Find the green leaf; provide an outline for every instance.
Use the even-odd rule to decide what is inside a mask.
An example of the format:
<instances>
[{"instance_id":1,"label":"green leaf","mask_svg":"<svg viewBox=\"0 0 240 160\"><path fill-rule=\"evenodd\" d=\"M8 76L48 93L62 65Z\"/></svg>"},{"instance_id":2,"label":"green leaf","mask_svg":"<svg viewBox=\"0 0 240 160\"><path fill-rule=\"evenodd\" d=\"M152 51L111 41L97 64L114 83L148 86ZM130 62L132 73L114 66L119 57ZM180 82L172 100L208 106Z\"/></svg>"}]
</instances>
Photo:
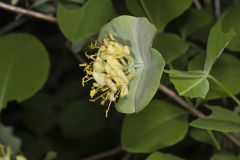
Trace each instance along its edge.
<instances>
[{"instance_id":1,"label":"green leaf","mask_svg":"<svg viewBox=\"0 0 240 160\"><path fill-rule=\"evenodd\" d=\"M117 111L125 113L132 113L137 112L143 109L151 100L155 94L158 89L160 82L161 77L165 63L160 53L155 50L151 48L152 41L157 29L145 18L138 18L130 16L121 16L114 19L103 27L100 33L99 38L100 43L108 34L112 34L121 44L129 46L132 53L135 59L135 64L138 64L136 75L131 81L129 85L129 92L127 96L122 97L116 105Z\"/></svg>"},{"instance_id":2,"label":"green leaf","mask_svg":"<svg viewBox=\"0 0 240 160\"><path fill-rule=\"evenodd\" d=\"M235 84L238 84L240 80L240 70L239 70L235 68L240 68L240 61L235 57L231 55L227 54L222 54L220 58L218 60L214 65L210 73L213 76L217 79L227 88L234 94L240 93L240 86ZM214 82L210 81L210 88L208 93L206 97L206 100L215 99L229 96L217 85ZM204 64L204 54L201 54L196 56L189 62L188 67L189 70L198 70L202 68Z\"/></svg>"},{"instance_id":3,"label":"green leaf","mask_svg":"<svg viewBox=\"0 0 240 160\"><path fill-rule=\"evenodd\" d=\"M170 33L160 33L159 35L158 33L154 40L153 45L153 47L159 51L162 55L164 59L167 64L174 60L183 54L187 51L189 47L187 43L182 38L177 35Z\"/></svg>"},{"instance_id":4,"label":"green leaf","mask_svg":"<svg viewBox=\"0 0 240 160\"><path fill-rule=\"evenodd\" d=\"M204 143L209 144L214 146L215 145L214 142L210 136L210 135L207 130L200 129L196 128L192 128L190 131L190 135L194 140ZM218 139L218 138L219 137L215 138Z\"/></svg>"},{"instance_id":5,"label":"green leaf","mask_svg":"<svg viewBox=\"0 0 240 160\"><path fill-rule=\"evenodd\" d=\"M89 102L80 101L76 101L72 103L61 113L60 117L60 121L63 132L67 137L76 138L88 136L92 135L98 131L103 127L104 123L104 116L101 114L100 109L96 108L96 106L93 106L93 104Z\"/></svg>"},{"instance_id":6,"label":"green leaf","mask_svg":"<svg viewBox=\"0 0 240 160\"><path fill-rule=\"evenodd\" d=\"M213 65L216 60L221 54L225 48L231 40L236 34L236 33L232 31L232 30L226 33L222 31L221 20L218 23L213 26L209 34L207 46L207 53L205 62L204 67L204 71L209 72L210 72L211 69Z\"/></svg>"},{"instance_id":7,"label":"green leaf","mask_svg":"<svg viewBox=\"0 0 240 160\"><path fill-rule=\"evenodd\" d=\"M240 35L238 34L234 36L228 45L227 48L228 49L235 52L239 52L240 50Z\"/></svg>"},{"instance_id":8,"label":"green leaf","mask_svg":"<svg viewBox=\"0 0 240 160\"><path fill-rule=\"evenodd\" d=\"M82 50L85 45L89 42L89 38L85 39L81 41L74 43L72 43L71 47L72 51L76 54Z\"/></svg>"},{"instance_id":9,"label":"green leaf","mask_svg":"<svg viewBox=\"0 0 240 160\"><path fill-rule=\"evenodd\" d=\"M224 33L225 32L230 32L233 28L235 32L239 33L240 31L240 24L239 20L240 14L240 4L235 4L231 6L225 10L225 16L223 18L221 23L222 23Z\"/></svg>"},{"instance_id":10,"label":"green leaf","mask_svg":"<svg viewBox=\"0 0 240 160\"><path fill-rule=\"evenodd\" d=\"M206 117L198 119L193 121L190 125L198 128L205 129L214 130L224 132L239 132L240 130L240 116L235 113L232 111L219 107L208 107L211 109L212 113L212 114Z\"/></svg>"},{"instance_id":11,"label":"green leaf","mask_svg":"<svg viewBox=\"0 0 240 160\"><path fill-rule=\"evenodd\" d=\"M182 140L186 134L188 129L187 115L186 112L180 109L173 105L163 101L157 100L153 100L146 109L139 113L135 114L127 115L124 121L122 130L121 139L122 146L129 152L143 152L143 153L156 151L156 150L168 147L173 145Z\"/></svg>"},{"instance_id":12,"label":"green leaf","mask_svg":"<svg viewBox=\"0 0 240 160\"><path fill-rule=\"evenodd\" d=\"M189 72L174 70L170 70L169 73L171 82L172 82L180 95L185 96L192 98L199 97L204 98L206 95L209 89L209 83L207 79L207 74L202 71L189 71Z\"/></svg>"},{"instance_id":13,"label":"green leaf","mask_svg":"<svg viewBox=\"0 0 240 160\"><path fill-rule=\"evenodd\" d=\"M212 156L210 160L239 160L239 158L235 155L231 153L223 152L219 153L218 153L213 156Z\"/></svg>"},{"instance_id":14,"label":"green leaf","mask_svg":"<svg viewBox=\"0 0 240 160\"><path fill-rule=\"evenodd\" d=\"M181 158L171 154L163 153L159 152L155 152L153 153L149 156L148 156L146 160L185 160Z\"/></svg>"},{"instance_id":15,"label":"green leaf","mask_svg":"<svg viewBox=\"0 0 240 160\"><path fill-rule=\"evenodd\" d=\"M192 0L181 0L181 2L178 0L140 0L142 6L146 14L149 19L157 28L159 32L162 32L167 24L168 23L172 20L180 15L186 10L189 8L192 2Z\"/></svg>"},{"instance_id":16,"label":"green leaf","mask_svg":"<svg viewBox=\"0 0 240 160\"><path fill-rule=\"evenodd\" d=\"M49 71L49 60L47 52L45 48L39 40L32 36L27 34L23 34L17 33L19 34L12 34L0 37L0 98L0 109L6 107L7 102L12 100L16 100L20 102L30 97L36 93L43 85L47 79Z\"/></svg>"},{"instance_id":17,"label":"green leaf","mask_svg":"<svg viewBox=\"0 0 240 160\"><path fill-rule=\"evenodd\" d=\"M146 17L146 15L143 9L139 0L126 0L126 4L128 9L133 15L141 17Z\"/></svg>"},{"instance_id":18,"label":"green leaf","mask_svg":"<svg viewBox=\"0 0 240 160\"><path fill-rule=\"evenodd\" d=\"M73 42L78 42L83 40L94 34L96 34L105 23L111 18L112 14L112 5L110 0L88 0L82 7L75 9L66 8L60 4L57 9L57 19L61 30L66 37Z\"/></svg>"},{"instance_id":19,"label":"green leaf","mask_svg":"<svg viewBox=\"0 0 240 160\"><path fill-rule=\"evenodd\" d=\"M189 11L188 11L181 16L179 20L177 20L178 27L180 31L182 36L185 37L186 37L192 34L209 25L213 20L213 15L209 10L205 10L189 9Z\"/></svg>"},{"instance_id":20,"label":"green leaf","mask_svg":"<svg viewBox=\"0 0 240 160\"><path fill-rule=\"evenodd\" d=\"M49 151L44 159L45 160L53 160L57 158L57 153L53 151Z\"/></svg>"},{"instance_id":21,"label":"green leaf","mask_svg":"<svg viewBox=\"0 0 240 160\"><path fill-rule=\"evenodd\" d=\"M13 128L11 127L3 126L1 123L0 126L0 143L4 144L6 146L10 147L11 149L14 153L18 153L20 151L21 143L20 139L17 137L13 135Z\"/></svg>"},{"instance_id":22,"label":"green leaf","mask_svg":"<svg viewBox=\"0 0 240 160\"><path fill-rule=\"evenodd\" d=\"M84 0L67 0L68 2L79 3L77 4L82 4L86 1Z\"/></svg>"}]
</instances>

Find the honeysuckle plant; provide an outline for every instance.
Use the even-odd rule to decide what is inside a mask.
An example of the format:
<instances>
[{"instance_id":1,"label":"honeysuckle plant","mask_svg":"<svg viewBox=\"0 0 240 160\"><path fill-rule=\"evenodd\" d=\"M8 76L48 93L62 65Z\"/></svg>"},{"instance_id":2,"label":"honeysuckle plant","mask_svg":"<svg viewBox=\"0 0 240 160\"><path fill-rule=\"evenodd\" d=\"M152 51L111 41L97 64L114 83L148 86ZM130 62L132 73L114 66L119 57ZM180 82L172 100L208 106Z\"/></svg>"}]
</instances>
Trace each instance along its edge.
<instances>
[{"instance_id":1,"label":"honeysuckle plant","mask_svg":"<svg viewBox=\"0 0 240 160\"><path fill-rule=\"evenodd\" d=\"M111 105L111 102L116 102L117 98L121 98L129 94L128 88L129 82L133 79L136 74L136 68L133 57L128 46L124 46L117 42L113 35L109 34L105 39L104 37L102 44L98 45L98 42L96 41L90 45L90 49L98 49L97 53L90 55L86 54L87 58L91 59L90 64L80 64L80 66L83 66L86 74L82 79L82 85L84 86L85 82L93 79L94 81L91 88L90 93L91 101L95 102L97 99L101 99L101 104L104 105L106 101L109 101L108 109L106 111L106 118L108 115L108 111ZM96 96L97 93L97 98Z\"/></svg>"},{"instance_id":2,"label":"honeysuckle plant","mask_svg":"<svg viewBox=\"0 0 240 160\"><path fill-rule=\"evenodd\" d=\"M240 102L239 98L240 88L240 55L240 2L236 0L229 1L213 0L128 0L121 1L113 0L31 0L25 1L11 0L11 4L6 1L0 1L0 9L17 12L16 17L1 10L0 19L0 109L1 113L0 132L0 160L37 160L41 159L48 160L58 159L68 160L83 159L96 159L179 160L187 159L194 160L238 160L240 155ZM94 156L86 157L105 148L112 150ZM24 16L31 16L54 24L38 22ZM108 119L104 118L103 111ZM114 145L118 147L111 149Z\"/></svg>"},{"instance_id":3,"label":"honeysuckle plant","mask_svg":"<svg viewBox=\"0 0 240 160\"><path fill-rule=\"evenodd\" d=\"M146 18L138 18L130 16L119 16L107 24L102 28L97 41L90 45L90 49L97 49L97 53L90 55L86 54L87 57L92 60L89 64L81 64L79 65L85 67L86 76L82 78L83 86L86 81L93 79L94 82L90 91L90 97L94 98L89 101L94 101L100 98L102 99L101 104L105 104L106 101L109 101L108 109L106 111L106 117L108 112L111 102L116 102L116 107L119 112L128 113L133 113L138 112L147 106L156 92L160 83L160 80L165 63L160 53L152 48L152 42L157 30L154 25L149 22ZM95 99L94 97L98 91L100 93Z\"/></svg>"}]
</instances>

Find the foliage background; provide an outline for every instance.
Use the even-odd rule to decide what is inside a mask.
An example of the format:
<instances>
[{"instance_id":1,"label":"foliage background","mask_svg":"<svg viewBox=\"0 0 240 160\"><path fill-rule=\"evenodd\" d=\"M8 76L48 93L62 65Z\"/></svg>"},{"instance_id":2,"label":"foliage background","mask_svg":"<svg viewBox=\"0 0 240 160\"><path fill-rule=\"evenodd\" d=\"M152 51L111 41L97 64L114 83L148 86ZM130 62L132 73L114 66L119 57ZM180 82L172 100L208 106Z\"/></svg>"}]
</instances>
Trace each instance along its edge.
<instances>
[{"instance_id":1,"label":"foliage background","mask_svg":"<svg viewBox=\"0 0 240 160\"><path fill-rule=\"evenodd\" d=\"M88 102L90 86L81 87L82 70L77 65L87 60L84 56L85 51L91 52L88 47L90 41L95 40L102 26L112 19L121 15L131 15L139 17L148 17L158 29L158 33L154 40L153 45L163 56L166 62L166 69L191 70L202 69L204 62L209 31L227 7L238 4L239 0L205 0L201 1L157 0L145 1L150 13L143 12L137 0L90 0L85 4L84 0L64 0L60 1L50 0L7 0L2 2L27 9L32 10L57 17L57 23L46 21L0 9L0 77L4 76L8 62L6 57L10 54L9 47L14 46L20 50L10 52L20 56L15 68L14 76L9 82L14 86L18 82L17 87L9 91L10 98L6 100L7 106L2 106L1 117L0 142L11 146L13 151L24 155L30 160L39 160L46 159L47 153L55 152L58 160L73 160L82 159L100 153L111 153L102 159L140 160L148 158L150 160L165 158L171 160L182 158L192 160L218 160L222 159L233 160L238 159L240 148L222 134L227 131L235 131L232 135L239 139L240 124L239 115L233 119L220 120L220 127L212 128L211 122L206 122L211 128L199 124L189 123L197 118L183 109L171 96L165 95L163 91L157 92L149 106L141 112L133 115L126 115L118 112L112 107L108 119L104 117L105 108L97 103ZM240 42L239 36L235 36L222 55L217 61L212 70L211 74L219 80L234 94L238 94L240 90L239 86L240 78L239 46ZM189 99L185 97L188 103L198 106L198 110L210 115L210 110L204 106L217 105L232 111L227 118L240 113L239 108L232 99L228 98L226 94L210 81L210 89L205 99ZM174 87L169 79L169 75L165 73L160 82L175 91ZM156 124L160 126L157 129L140 138L137 133L141 133ZM43 46L34 46L34 36L39 39ZM31 53L46 52L46 56L39 57L35 54L30 58ZM156 148L148 150L147 146L154 144L159 141ZM9 42L5 42L4 35L13 35ZM32 38L25 35L19 35L15 37L15 33L23 33L32 34ZM142 144L132 145L131 140L137 142L141 139ZM165 118L174 117L172 121L165 123ZM162 152L153 154L149 157L150 153L158 150ZM222 114L227 116L227 111L221 109ZM234 128L224 128L223 123ZM24 58L25 49L28 58ZM77 11L69 11L72 9L80 9ZM209 130L216 130L221 132L211 131L209 135ZM3 87L0 80L0 90ZM24 89L18 89L19 85ZM162 154L168 153L173 155Z\"/></svg>"}]
</instances>

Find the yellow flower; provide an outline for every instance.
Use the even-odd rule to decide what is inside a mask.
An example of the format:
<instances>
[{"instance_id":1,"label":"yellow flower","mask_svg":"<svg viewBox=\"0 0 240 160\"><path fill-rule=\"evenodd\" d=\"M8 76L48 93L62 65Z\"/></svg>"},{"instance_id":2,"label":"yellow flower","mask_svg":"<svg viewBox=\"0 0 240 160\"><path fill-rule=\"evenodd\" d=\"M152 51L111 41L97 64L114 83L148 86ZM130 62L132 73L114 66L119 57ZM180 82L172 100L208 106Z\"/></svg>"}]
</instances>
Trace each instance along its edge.
<instances>
[{"instance_id":1,"label":"yellow flower","mask_svg":"<svg viewBox=\"0 0 240 160\"><path fill-rule=\"evenodd\" d=\"M16 158L12 150L9 146L4 146L4 145L0 143L0 160L8 160L12 159L21 160L28 160L22 155L16 155Z\"/></svg>"},{"instance_id":2,"label":"yellow flower","mask_svg":"<svg viewBox=\"0 0 240 160\"><path fill-rule=\"evenodd\" d=\"M136 70L134 66L134 58L131 54L129 47L121 44L117 42L111 33L108 37L104 38L102 44L99 45L97 41L94 41L90 46L91 49L99 49L95 54L91 55L86 54L87 58L93 61L89 64L80 64L81 67L84 67L86 74L82 79L82 85L91 80L94 80L92 87L90 91L90 97L91 97L90 101L96 101L97 99L101 99L101 104L104 105L106 101L110 101L108 107L106 111L106 117L108 116L108 112L111 105L111 102L115 102L117 99L128 95L128 87L131 79L133 79L136 73Z\"/></svg>"}]
</instances>

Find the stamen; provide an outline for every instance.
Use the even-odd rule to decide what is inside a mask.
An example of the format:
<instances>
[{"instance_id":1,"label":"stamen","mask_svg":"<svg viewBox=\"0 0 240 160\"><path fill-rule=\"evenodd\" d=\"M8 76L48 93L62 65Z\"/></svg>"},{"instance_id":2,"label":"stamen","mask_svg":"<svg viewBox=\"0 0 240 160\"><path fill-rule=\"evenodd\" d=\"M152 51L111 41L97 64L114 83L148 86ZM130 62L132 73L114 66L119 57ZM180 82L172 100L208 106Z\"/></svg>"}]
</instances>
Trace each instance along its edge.
<instances>
[{"instance_id":1,"label":"stamen","mask_svg":"<svg viewBox=\"0 0 240 160\"><path fill-rule=\"evenodd\" d=\"M110 39L113 41L117 40L113 37L113 35L112 34L109 34Z\"/></svg>"},{"instance_id":2,"label":"stamen","mask_svg":"<svg viewBox=\"0 0 240 160\"><path fill-rule=\"evenodd\" d=\"M108 118L108 113L110 109L111 103L113 101L110 101L107 109L105 112L105 117Z\"/></svg>"},{"instance_id":3,"label":"stamen","mask_svg":"<svg viewBox=\"0 0 240 160\"><path fill-rule=\"evenodd\" d=\"M109 101L108 107L105 114L106 118L108 117L108 113L110 109L111 103L116 101L116 98L122 97L128 95L128 88L129 82L135 75L136 70L135 65L134 59L131 54L129 47L118 43L112 34L109 34L109 36L103 39L103 44L99 46L97 41L92 42L89 47L92 49L98 49L97 53L89 55L86 51L85 53L86 57L92 60L89 64L80 64L79 66L84 68L86 74L82 79L82 85L84 86L85 83L93 79L96 79L92 86L90 92L91 101L95 102L97 100L101 98L101 105L104 105L106 101ZM100 95L93 99L96 94Z\"/></svg>"},{"instance_id":4,"label":"stamen","mask_svg":"<svg viewBox=\"0 0 240 160\"><path fill-rule=\"evenodd\" d=\"M79 64L80 67L86 67L88 65L85 63L83 64Z\"/></svg>"}]
</instances>

